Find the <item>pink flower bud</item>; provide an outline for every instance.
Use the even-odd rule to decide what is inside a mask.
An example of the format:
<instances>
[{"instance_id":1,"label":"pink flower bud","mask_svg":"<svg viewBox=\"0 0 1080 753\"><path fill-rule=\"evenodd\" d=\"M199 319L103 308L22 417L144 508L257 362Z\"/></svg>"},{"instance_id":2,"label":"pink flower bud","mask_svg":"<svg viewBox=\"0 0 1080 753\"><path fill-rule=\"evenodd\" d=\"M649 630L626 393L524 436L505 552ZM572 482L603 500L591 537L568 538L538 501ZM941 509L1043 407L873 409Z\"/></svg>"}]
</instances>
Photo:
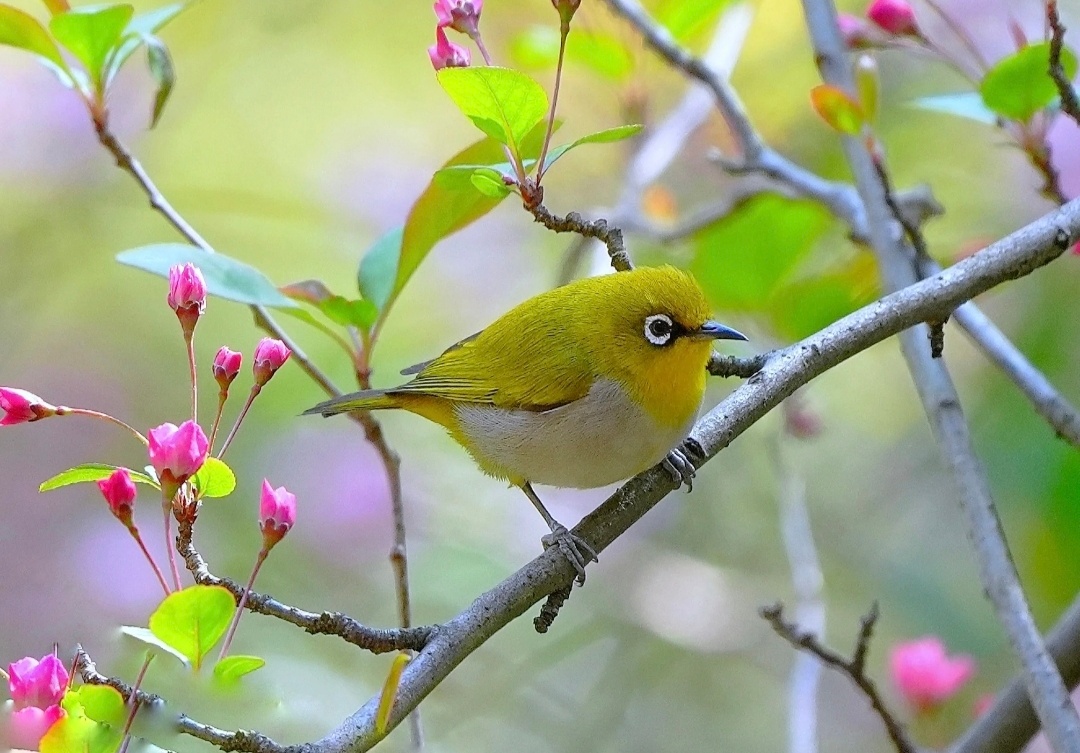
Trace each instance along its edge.
<instances>
[{"instance_id":1,"label":"pink flower bud","mask_svg":"<svg viewBox=\"0 0 1080 753\"><path fill-rule=\"evenodd\" d=\"M438 20L438 27L448 27L472 37L477 33L479 19L483 5L483 0L436 0L433 7Z\"/></svg>"},{"instance_id":2,"label":"pink flower bud","mask_svg":"<svg viewBox=\"0 0 1080 753\"><path fill-rule=\"evenodd\" d=\"M20 424L26 422L31 422L56 415L58 409L35 394L20 389L0 387L0 409L4 414L0 421L0 426Z\"/></svg>"},{"instance_id":3,"label":"pink flower bud","mask_svg":"<svg viewBox=\"0 0 1080 753\"><path fill-rule=\"evenodd\" d=\"M39 749L41 740L56 721L66 716L64 710L58 705L53 705L45 709L34 707L28 707L14 712L8 722L7 736L0 734L0 740L15 749L35 751Z\"/></svg>"},{"instance_id":4,"label":"pink flower bud","mask_svg":"<svg viewBox=\"0 0 1080 753\"><path fill-rule=\"evenodd\" d=\"M68 686L69 676L65 667L55 655L49 653L39 661L31 657L26 657L8 666L9 682L10 693L16 709L31 707L42 709L58 704Z\"/></svg>"},{"instance_id":5,"label":"pink flower bud","mask_svg":"<svg viewBox=\"0 0 1080 753\"><path fill-rule=\"evenodd\" d=\"M214 377L223 393L227 392L229 387L238 374L242 363L242 354L223 345L215 356L212 367Z\"/></svg>"},{"instance_id":6,"label":"pink flower bud","mask_svg":"<svg viewBox=\"0 0 1080 753\"><path fill-rule=\"evenodd\" d=\"M257 344L254 354L253 372L255 384L260 387L266 384L274 374L288 359L292 351L280 341L268 337L263 339Z\"/></svg>"},{"instance_id":7,"label":"pink flower bud","mask_svg":"<svg viewBox=\"0 0 1080 753\"><path fill-rule=\"evenodd\" d=\"M952 658L947 656L943 642L935 636L928 636L917 640L899 644L892 649L890 656L890 667L893 682L906 701L918 712L925 713L933 710L956 693L975 672L975 663L971 657L963 655Z\"/></svg>"},{"instance_id":8,"label":"pink flower bud","mask_svg":"<svg viewBox=\"0 0 1080 753\"><path fill-rule=\"evenodd\" d=\"M912 6L905 0L874 0L867 10L867 17L878 26L890 34L902 36L906 35L917 36L919 32Z\"/></svg>"},{"instance_id":9,"label":"pink flower bud","mask_svg":"<svg viewBox=\"0 0 1080 753\"><path fill-rule=\"evenodd\" d=\"M148 431L149 453L150 462L155 469L164 490L169 490L173 492L202 466L208 454L208 441L201 427L189 419L178 427L168 422Z\"/></svg>"},{"instance_id":10,"label":"pink flower bud","mask_svg":"<svg viewBox=\"0 0 1080 753\"><path fill-rule=\"evenodd\" d=\"M186 335L190 337L198 320L205 309L207 291L205 282L200 270L191 263L173 266L169 272L169 290L167 298L168 304L176 313Z\"/></svg>"},{"instance_id":11,"label":"pink flower bud","mask_svg":"<svg viewBox=\"0 0 1080 753\"><path fill-rule=\"evenodd\" d=\"M98 486L114 516L128 527L132 526L132 512L137 492L128 470L124 468L117 468L108 478L97 482Z\"/></svg>"},{"instance_id":12,"label":"pink flower bud","mask_svg":"<svg viewBox=\"0 0 1080 753\"><path fill-rule=\"evenodd\" d=\"M436 44L428 48L429 57L435 70L440 70L447 67L469 67L471 60L471 52L466 48L455 44L449 41L441 26L436 29Z\"/></svg>"},{"instance_id":13,"label":"pink flower bud","mask_svg":"<svg viewBox=\"0 0 1080 753\"><path fill-rule=\"evenodd\" d=\"M264 550L268 551L282 539L295 523L296 509L296 497L283 487L273 489L268 480L264 479L260 499L260 512L259 519L264 541Z\"/></svg>"},{"instance_id":14,"label":"pink flower bud","mask_svg":"<svg viewBox=\"0 0 1080 753\"><path fill-rule=\"evenodd\" d=\"M853 15L841 13L838 17L838 25L845 44L850 49L861 49L873 46L869 27L863 20Z\"/></svg>"}]
</instances>

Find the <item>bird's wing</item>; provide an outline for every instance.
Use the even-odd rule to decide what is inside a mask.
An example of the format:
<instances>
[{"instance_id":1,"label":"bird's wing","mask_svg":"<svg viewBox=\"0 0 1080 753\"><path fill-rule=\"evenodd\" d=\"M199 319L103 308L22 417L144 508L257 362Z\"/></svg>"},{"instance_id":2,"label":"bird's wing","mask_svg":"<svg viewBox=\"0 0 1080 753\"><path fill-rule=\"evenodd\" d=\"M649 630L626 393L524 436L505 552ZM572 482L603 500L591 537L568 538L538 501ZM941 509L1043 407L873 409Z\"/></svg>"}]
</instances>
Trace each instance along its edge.
<instances>
[{"instance_id":1,"label":"bird's wing","mask_svg":"<svg viewBox=\"0 0 1080 753\"><path fill-rule=\"evenodd\" d=\"M544 411L567 404L586 396L595 378L588 368L582 368L582 354L567 351L564 345L561 352L553 354L551 349L559 347L560 338L544 336L523 336L519 333L501 337L485 330L457 343L432 360L407 369L402 373L416 373L415 379L389 392L407 394L422 394L455 401L490 405L513 410Z\"/></svg>"}]
</instances>

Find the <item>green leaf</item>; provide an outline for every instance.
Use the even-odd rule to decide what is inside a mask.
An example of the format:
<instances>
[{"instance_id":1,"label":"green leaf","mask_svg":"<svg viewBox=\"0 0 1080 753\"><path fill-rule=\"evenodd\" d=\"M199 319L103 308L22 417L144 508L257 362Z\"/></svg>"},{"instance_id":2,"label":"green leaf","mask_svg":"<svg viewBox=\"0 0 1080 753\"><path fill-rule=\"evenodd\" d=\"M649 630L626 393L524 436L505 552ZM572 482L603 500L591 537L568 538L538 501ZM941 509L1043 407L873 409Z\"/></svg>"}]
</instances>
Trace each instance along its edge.
<instances>
[{"instance_id":1,"label":"green leaf","mask_svg":"<svg viewBox=\"0 0 1080 753\"><path fill-rule=\"evenodd\" d=\"M234 473L224 461L214 457L208 457L192 479L198 498L219 498L227 496L236 489L236 478Z\"/></svg>"},{"instance_id":2,"label":"green leaf","mask_svg":"<svg viewBox=\"0 0 1080 753\"><path fill-rule=\"evenodd\" d=\"M1027 46L998 62L987 72L980 85L980 93L986 106L1002 116L1024 122L1028 120L1036 113L1058 100L1057 88L1049 75L1049 41ZM1077 73L1077 58L1074 52L1067 47L1062 50L1061 61L1066 77L1071 81Z\"/></svg>"},{"instance_id":3,"label":"green leaf","mask_svg":"<svg viewBox=\"0 0 1080 753\"><path fill-rule=\"evenodd\" d=\"M109 477L119 467L107 464L87 463L68 469L39 484L39 492L45 492L73 484L103 480ZM134 482L145 484L160 490L160 484L149 475L131 469L127 469L130 476Z\"/></svg>"},{"instance_id":4,"label":"green leaf","mask_svg":"<svg viewBox=\"0 0 1080 753\"><path fill-rule=\"evenodd\" d=\"M375 304L366 300L351 300L335 294L320 280L305 280L284 286L280 289L292 299L304 301L316 307L329 319L340 326L354 326L366 331L370 328L379 313Z\"/></svg>"},{"instance_id":5,"label":"green leaf","mask_svg":"<svg viewBox=\"0 0 1080 753\"><path fill-rule=\"evenodd\" d=\"M121 633L141 642L151 648L160 650L176 658L186 666L191 666L187 656L169 644L157 637L149 628L145 628L132 626L121 626Z\"/></svg>"},{"instance_id":6,"label":"green leaf","mask_svg":"<svg viewBox=\"0 0 1080 753\"><path fill-rule=\"evenodd\" d=\"M548 99L543 87L526 75L511 69L492 67L455 67L441 69L437 75L440 84L462 112L485 134L508 147L513 155L522 158L522 140L547 115Z\"/></svg>"},{"instance_id":7,"label":"green leaf","mask_svg":"<svg viewBox=\"0 0 1080 753\"><path fill-rule=\"evenodd\" d=\"M789 199L773 195L761 195L750 200L735 212L697 232L692 238L695 256L691 269L716 307L723 310L755 313L768 312L771 306L770 297L783 285L792 280L798 267L830 224L829 213L812 201Z\"/></svg>"},{"instance_id":8,"label":"green leaf","mask_svg":"<svg viewBox=\"0 0 1080 753\"><path fill-rule=\"evenodd\" d=\"M197 247L180 243L166 243L144 246L119 253L116 258L120 263L150 272L167 279L170 267L189 262L199 267L205 279L209 293L222 298L250 305L261 305L285 309L298 306L278 290L262 272L246 264L219 253L211 253Z\"/></svg>"},{"instance_id":9,"label":"green leaf","mask_svg":"<svg viewBox=\"0 0 1080 753\"><path fill-rule=\"evenodd\" d=\"M841 133L854 136L859 134L866 120L862 107L840 88L827 84L823 84L814 87L811 91L811 102L814 110L830 127Z\"/></svg>"},{"instance_id":10,"label":"green leaf","mask_svg":"<svg viewBox=\"0 0 1080 753\"><path fill-rule=\"evenodd\" d=\"M215 664L213 674L215 680L227 685L236 683L240 678L265 666L266 661L260 657L240 655L226 657Z\"/></svg>"},{"instance_id":11,"label":"green leaf","mask_svg":"<svg viewBox=\"0 0 1080 753\"><path fill-rule=\"evenodd\" d=\"M545 170L566 153L584 144L597 143L610 143L628 139L639 133L645 126L638 124L620 126L593 133L578 139L572 143L554 148L548 154Z\"/></svg>"},{"instance_id":12,"label":"green leaf","mask_svg":"<svg viewBox=\"0 0 1080 753\"><path fill-rule=\"evenodd\" d=\"M930 111L953 115L989 125L995 125L999 117L984 104L981 96L975 92L960 92L951 94L923 97L910 102L911 106Z\"/></svg>"},{"instance_id":13,"label":"green leaf","mask_svg":"<svg viewBox=\"0 0 1080 753\"><path fill-rule=\"evenodd\" d=\"M115 688L105 685L83 684L77 689L68 692L76 694L86 716L95 721L119 727L123 725L128 713L122 696Z\"/></svg>"},{"instance_id":14,"label":"green leaf","mask_svg":"<svg viewBox=\"0 0 1080 753\"><path fill-rule=\"evenodd\" d=\"M60 703L66 714L51 726L40 742L38 749L43 753L114 753L118 750L122 736L121 729L96 722L86 714L82 704L81 692L67 691Z\"/></svg>"},{"instance_id":15,"label":"green leaf","mask_svg":"<svg viewBox=\"0 0 1080 753\"><path fill-rule=\"evenodd\" d=\"M470 173L470 182L478 191L486 196L498 199L503 198L513 192L512 188L507 185L502 179L501 172L488 168L479 168Z\"/></svg>"},{"instance_id":16,"label":"green leaf","mask_svg":"<svg viewBox=\"0 0 1080 753\"><path fill-rule=\"evenodd\" d=\"M154 35L190 5L190 2L185 1L165 6L135 15L128 24L123 36L122 41L116 52L108 61L105 76L106 87L133 52L144 42L145 37Z\"/></svg>"},{"instance_id":17,"label":"green leaf","mask_svg":"<svg viewBox=\"0 0 1080 753\"><path fill-rule=\"evenodd\" d=\"M664 0L656 10L655 17L658 22L665 26L678 41L684 41L703 29L714 27L721 11L729 4L731 0Z\"/></svg>"},{"instance_id":18,"label":"green leaf","mask_svg":"<svg viewBox=\"0 0 1080 753\"><path fill-rule=\"evenodd\" d=\"M151 128L155 127L158 122L172 90L175 80L175 72L171 58L167 48L163 42L155 36L146 36L145 41L148 58L148 67L157 85L152 111Z\"/></svg>"},{"instance_id":19,"label":"green leaf","mask_svg":"<svg viewBox=\"0 0 1080 753\"><path fill-rule=\"evenodd\" d=\"M134 13L133 6L126 4L77 8L54 16L50 19L49 26L55 38L84 65L96 92L103 92L103 80L102 73L107 59L118 47L123 33Z\"/></svg>"},{"instance_id":20,"label":"green leaf","mask_svg":"<svg viewBox=\"0 0 1080 753\"><path fill-rule=\"evenodd\" d=\"M42 24L32 16L20 10L5 4L0 4L0 44L15 47L33 53L48 62L53 69L61 71L70 78L68 70L59 49Z\"/></svg>"},{"instance_id":21,"label":"green leaf","mask_svg":"<svg viewBox=\"0 0 1080 753\"><path fill-rule=\"evenodd\" d=\"M600 32L573 33L567 39L566 56L568 60L581 64L602 76L616 82L625 82L634 71L634 57L624 42L622 37Z\"/></svg>"},{"instance_id":22,"label":"green leaf","mask_svg":"<svg viewBox=\"0 0 1080 753\"><path fill-rule=\"evenodd\" d=\"M380 313L384 312L395 292L394 286L397 273L403 235L403 227L399 226L388 231L375 242L363 256L358 271L358 288L363 298L372 302Z\"/></svg>"},{"instance_id":23,"label":"green leaf","mask_svg":"<svg viewBox=\"0 0 1080 753\"><path fill-rule=\"evenodd\" d=\"M173 648L188 659L197 671L200 667L204 656L225 634L236 606L232 594L222 586L195 585L169 594L149 618L149 628L156 637Z\"/></svg>"}]
</instances>

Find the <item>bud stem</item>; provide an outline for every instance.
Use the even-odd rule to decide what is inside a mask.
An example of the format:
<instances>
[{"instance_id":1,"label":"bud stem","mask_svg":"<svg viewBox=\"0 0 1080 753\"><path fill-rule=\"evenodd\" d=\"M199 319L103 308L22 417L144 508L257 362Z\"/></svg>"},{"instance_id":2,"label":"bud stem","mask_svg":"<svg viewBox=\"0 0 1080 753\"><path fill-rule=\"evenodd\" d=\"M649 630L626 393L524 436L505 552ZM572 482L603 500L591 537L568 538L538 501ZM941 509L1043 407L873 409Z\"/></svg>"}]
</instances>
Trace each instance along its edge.
<instances>
[{"instance_id":1,"label":"bud stem","mask_svg":"<svg viewBox=\"0 0 1080 753\"><path fill-rule=\"evenodd\" d=\"M492 66L492 59L486 47L483 42L481 35L478 28L477 28L470 31L469 36L476 45L487 66Z\"/></svg>"},{"instance_id":2,"label":"bud stem","mask_svg":"<svg viewBox=\"0 0 1080 753\"><path fill-rule=\"evenodd\" d=\"M197 381L196 362L193 343L193 330L189 331L185 327L184 334L189 368L189 372L191 383L191 420L197 423Z\"/></svg>"},{"instance_id":3,"label":"bud stem","mask_svg":"<svg viewBox=\"0 0 1080 753\"><path fill-rule=\"evenodd\" d=\"M560 28L560 44L555 79L544 142L537 165L536 183L539 187L545 171L545 162L553 132L555 117L564 63L566 43L570 28L569 19L563 19Z\"/></svg>"},{"instance_id":4,"label":"bud stem","mask_svg":"<svg viewBox=\"0 0 1080 753\"><path fill-rule=\"evenodd\" d=\"M174 585L174 590L178 591L181 590L179 570L176 562L175 547L173 543L171 531L172 513L172 497L165 496L163 502L164 522L164 526L166 545L172 578Z\"/></svg>"},{"instance_id":5,"label":"bud stem","mask_svg":"<svg viewBox=\"0 0 1080 753\"><path fill-rule=\"evenodd\" d=\"M137 527L133 524L127 527L129 532L135 540L151 567L167 597L172 592L167 583L161 570L146 546Z\"/></svg>"},{"instance_id":6,"label":"bud stem","mask_svg":"<svg viewBox=\"0 0 1080 753\"><path fill-rule=\"evenodd\" d=\"M209 440L209 451L212 456L213 449L217 433L219 429L225 403L228 396L228 389L219 389L218 405Z\"/></svg>"},{"instance_id":7,"label":"bud stem","mask_svg":"<svg viewBox=\"0 0 1080 753\"><path fill-rule=\"evenodd\" d=\"M269 551L264 545L259 552L253 569L251 575L238 604L236 610L225 637L218 659L219 662L226 656L230 647L252 587L259 571L269 552Z\"/></svg>"},{"instance_id":8,"label":"bud stem","mask_svg":"<svg viewBox=\"0 0 1080 753\"><path fill-rule=\"evenodd\" d=\"M254 383L244 405L234 424L226 438L217 456L220 459L231 444L239 428L254 400L261 391L261 386Z\"/></svg>"},{"instance_id":9,"label":"bud stem","mask_svg":"<svg viewBox=\"0 0 1080 753\"><path fill-rule=\"evenodd\" d=\"M102 412L81 408L72 408L61 406L57 408L56 415L78 415L105 420L125 429L138 439L144 445L149 445L148 441L146 437L131 426L121 420Z\"/></svg>"}]
</instances>

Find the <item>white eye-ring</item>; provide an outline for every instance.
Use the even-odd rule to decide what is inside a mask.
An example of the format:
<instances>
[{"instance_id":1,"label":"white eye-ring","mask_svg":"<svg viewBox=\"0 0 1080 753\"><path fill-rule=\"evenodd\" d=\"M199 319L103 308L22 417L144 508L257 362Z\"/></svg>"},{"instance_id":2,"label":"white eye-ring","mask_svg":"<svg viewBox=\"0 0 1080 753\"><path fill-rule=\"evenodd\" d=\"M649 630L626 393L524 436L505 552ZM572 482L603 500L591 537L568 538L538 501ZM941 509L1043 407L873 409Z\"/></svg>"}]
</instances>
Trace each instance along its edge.
<instances>
[{"instance_id":1,"label":"white eye-ring","mask_svg":"<svg viewBox=\"0 0 1080 753\"><path fill-rule=\"evenodd\" d=\"M644 333L647 340L654 345L661 346L665 345L671 340L674 328L672 320L670 317L664 314L657 314L646 317L644 325Z\"/></svg>"}]
</instances>

